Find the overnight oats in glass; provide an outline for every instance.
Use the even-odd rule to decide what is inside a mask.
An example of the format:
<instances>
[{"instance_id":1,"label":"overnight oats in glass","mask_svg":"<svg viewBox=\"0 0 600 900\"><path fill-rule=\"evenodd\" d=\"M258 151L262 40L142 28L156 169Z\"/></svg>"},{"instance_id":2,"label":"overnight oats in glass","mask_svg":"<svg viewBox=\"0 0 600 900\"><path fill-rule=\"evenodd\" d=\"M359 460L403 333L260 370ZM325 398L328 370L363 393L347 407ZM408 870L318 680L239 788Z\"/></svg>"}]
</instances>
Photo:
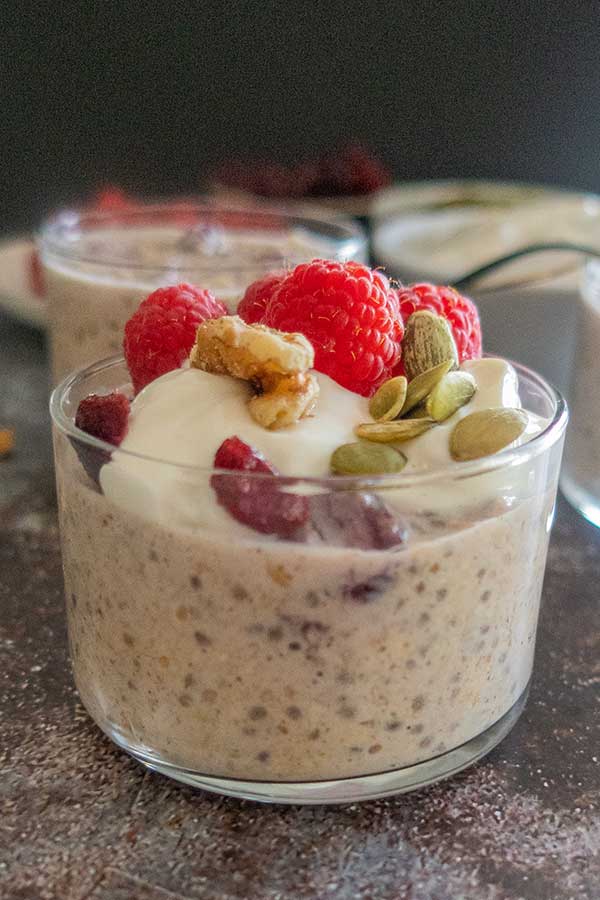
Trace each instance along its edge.
<instances>
[{"instance_id":1,"label":"overnight oats in glass","mask_svg":"<svg viewBox=\"0 0 600 900\"><path fill-rule=\"evenodd\" d=\"M122 328L145 295L159 286L184 282L198 283L214 292L233 312L247 285L270 270L287 268L321 255L342 260L366 258L366 247L362 231L348 219L307 217L264 205L243 209L208 200L189 201L181 200L152 204L132 203L113 210L65 210L51 217L42 228L38 241L47 293L53 378L55 382L75 368L121 350Z\"/></svg>"},{"instance_id":2,"label":"overnight oats in glass","mask_svg":"<svg viewBox=\"0 0 600 900\"><path fill-rule=\"evenodd\" d=\"M483 756L510 730L525 704L532 668L540 597L567 415L563 399L535 373L500 359L481 357L481 336L475 306L449 289L422 285L396 291L382 274L358 264L316 261L249 287L236 315L224 315L204 291L187 286L154 292L126 324L123 357L104 360L65 378L51 399L71 655L80 698L95 721L117 744L147 766L188 783L225 794L281 802L346 802L410 790L456 772ZM180 360L168 366L173 340L181 343Z\"/></svg>"},{"instance_id":3,"label":"overnight oats in glass","mask_svg":"<svg viewBox=\"0 0 600 900\"><path fill-rule=\"evenodd\" d=\"M600 526L600 402L598 388L600 381L600 265L596 260L588 263L583 275L578 315L577 341L571 392L572 417L565 452L565 457L561 478L561 489L571 504L596 526Z\"/></svg>"}]
</instances>

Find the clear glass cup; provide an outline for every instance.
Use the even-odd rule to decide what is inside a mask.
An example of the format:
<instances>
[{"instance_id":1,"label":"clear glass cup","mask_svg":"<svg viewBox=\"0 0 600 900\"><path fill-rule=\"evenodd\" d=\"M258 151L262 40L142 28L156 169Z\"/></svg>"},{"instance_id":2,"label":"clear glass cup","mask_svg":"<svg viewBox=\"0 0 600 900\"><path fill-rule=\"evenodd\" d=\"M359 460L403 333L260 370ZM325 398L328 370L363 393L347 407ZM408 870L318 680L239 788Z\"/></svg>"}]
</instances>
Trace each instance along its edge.
<instances>
[{"instance_id":1,"label":"clear glass cup","mask_svg":"<svg viewBox=\"0 0 600 900\"><path fill-rule=\"evenodd\" d=\"M350 802L414 789L456 772L483 756L510 730L525 705L533 661L538 612L567 414L562 397L535 373L517 366L522 405L548 420L547 427L529 443L485 459L456 464L424 474L308 479L201 469L120 450L87 436L73 425L78 402L89 393L131 389L123 359L111 358L69 376L54 391L51 402L70 643L75 680L83 703L104 733L147 767L203 789L265 801L303 803ZM256 508L291 524L285 538L263 534L235 520L222 505L242 495Z\"/></svg>"},{"instance_id":2,"label":"clear glass cup","mask_svg":"<svg viewBox=\"0 0 600 900\"><path fill-rule=\"evenodd\" d=\"M570 392L571 422L566 443L564 463L560 481L561 489L571 504L587 519L596 526L600 526L600 298L600 261L589 261L583 271L578 312L577 334Z\"/></svg>"},{"instance_id":3,"label":"clear glass cup","mask_svg":"<svg viewBox=\"0 0 600 900\"><path fill-rule=\"evenodd\" d=\"M367 252L363 231L351 220L338 217L310 217L266 205L238 209L209 199L142 204L113 211L67 210L55 214L42 227L38 241L47 289L53 379L57 381L72 369L121 350L123 326L144 296L160 286L188 281L213 291L233 313L248 284L271 270L290 267L317 257L365 261Z\"/></svg>"}]
</instances>

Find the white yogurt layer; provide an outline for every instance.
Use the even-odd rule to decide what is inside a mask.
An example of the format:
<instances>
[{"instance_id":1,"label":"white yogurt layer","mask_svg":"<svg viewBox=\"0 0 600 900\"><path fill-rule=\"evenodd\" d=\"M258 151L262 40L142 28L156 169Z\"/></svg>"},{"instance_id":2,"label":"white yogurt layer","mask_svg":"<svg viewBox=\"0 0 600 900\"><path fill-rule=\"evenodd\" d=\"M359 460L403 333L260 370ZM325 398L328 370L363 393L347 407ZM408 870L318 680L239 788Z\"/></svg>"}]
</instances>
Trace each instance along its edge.
<instances>
[{"instance_id":1,"label":"white yogurt layer","mask_svg":"<svg viewBox=\"0 0 600 900\"><path fill-rule=\"evenodd\" d=\"M133 401L128 433L121 445L122 449L178 464L208 470L206 475L117 453L100 474L104 495L120 506L171 527L209 527L246 537L251 531L234 520L217 503L209 481L215 454L224 440L235 435L261 452L284 476L328 477L330 456L339 445L356 440L354 429L358 423L371 421L367 399L345 389L323 374L318 375L321 391L314 415L285 430L267 431L256 423L247 411L251 390L247 383L225 376L208 374L197 369L187 368L171 372L148 385ZM490 358L465 362L461 368L473 376L478 386L473 400L448 420L401 446L409 461L402 473L422 472L454 465L449 452L449 436L456 422L468 413L491 407L521 407L516 371L504 360ZM449 480L430 489L386 490L385 500L398 509L454 511L493 499L497 481L494 474L456 484ZM546 423L530 414L528 428L513 446L529 441Z\"/></svg>"}]
</instances>

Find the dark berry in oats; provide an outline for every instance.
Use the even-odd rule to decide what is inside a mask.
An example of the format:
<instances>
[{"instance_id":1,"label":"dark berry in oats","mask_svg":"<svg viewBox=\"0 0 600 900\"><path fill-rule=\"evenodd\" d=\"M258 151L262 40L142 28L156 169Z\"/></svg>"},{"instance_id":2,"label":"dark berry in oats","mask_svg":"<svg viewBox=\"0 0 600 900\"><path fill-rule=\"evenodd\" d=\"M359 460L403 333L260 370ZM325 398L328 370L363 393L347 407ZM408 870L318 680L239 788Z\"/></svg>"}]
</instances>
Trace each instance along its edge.
<instances>
[{"instance_id":1,"label":"dark berry in oats","mask_svg":"<svg viewBox=\"0 0 600 900\"><path fill-rule=\"evenodd\" d=\"M130 408L130 403L127 397L117 390L109 394L101 395L92 394L82 400L78 407L75 418L75 426L93 437L118 447L127 433ZM72 439L72 443L87 473L97 483L100 467L109 460L111 452L93 447L76 439Z\"/></svg>"},{"instance_id":2,"label":"dark berry in oats","mask_svg":"<svg viewBox=\"0 0 600 900\"><path fill-rule=\"evenodd\" d=\"M75 426L90 435L111 444L118 446L125 436L127 430L130 408L130 403L127 397L119 391L114 391L110 394L102 395L92 394L82 400L78 407L75 418Z\"/></svg>"},{"instance_id":3,"label":"dark berry in oats","mask_svg":"<svg viewBox=\"0 0 600 900\"><path fill-rule=\"evenodd\" d=\"M407 535L406 527L402 521L380 498L373 494L339 491L310 496L310 524L313 536L327 545L353 547L367 550L374 549L383 550L399 546L405 542Z\"/></svg>"},{"instance_id":4,"label":"dark berry in oats","mask_svg":"<svg viewBox=\"0 0 600 900\"><path fill-rule=\"evenodd\" d=\"M352 581L343 587L342 592L344 597L353 602L360 604L366 604L377 600L385 591L389 590L395 580L392 575L384 570L382 572L369 578L364 581Z\"/></svg>"},{"instance_id":5,"label":"dark berry in oats","mask_svg":"<svg viewBox=\"0 0 600 900\"><path fill-rule=\"evenodd\" d=\"M218 502L238 521L261 533L272 534L284 539L291 539L298 536L309 515L308 498L285 491L286 480L281 480L276 469L256 450L235 436L224 441L215 454L214 468L250 473L250 477L230 474L214 474L211 478L211 484L216 494ZM253 478L252 475L272 475L272 478Z\"/></svg>"}]
</instances>

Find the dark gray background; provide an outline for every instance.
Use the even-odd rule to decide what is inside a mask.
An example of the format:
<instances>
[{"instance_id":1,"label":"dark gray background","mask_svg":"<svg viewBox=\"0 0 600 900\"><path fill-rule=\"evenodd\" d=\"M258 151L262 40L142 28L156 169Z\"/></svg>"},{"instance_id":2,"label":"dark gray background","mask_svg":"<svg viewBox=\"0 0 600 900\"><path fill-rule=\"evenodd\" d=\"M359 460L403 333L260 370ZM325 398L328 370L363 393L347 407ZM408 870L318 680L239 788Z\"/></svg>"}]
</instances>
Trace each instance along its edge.
<instances>
[{"instance_id":1,"label":"dark gray background","mask_svg":"<svg viewBox=\"0 0 600 900\"><path fill-rule=\"evenodd\" d=\"M50 207L77 199L100 182L115 181L130 189L153 194L195 189L210 167L224 157L238 153L289 160L355 137L366 140L391 163L397 178L473 175L530 179L600 190L600 2L396 2L234 0L159 4L92 2L71 3L4 3L0 15L0 86L1 92L0 227L11 231L32 225Z\"/></svg>"}]
</instances>

